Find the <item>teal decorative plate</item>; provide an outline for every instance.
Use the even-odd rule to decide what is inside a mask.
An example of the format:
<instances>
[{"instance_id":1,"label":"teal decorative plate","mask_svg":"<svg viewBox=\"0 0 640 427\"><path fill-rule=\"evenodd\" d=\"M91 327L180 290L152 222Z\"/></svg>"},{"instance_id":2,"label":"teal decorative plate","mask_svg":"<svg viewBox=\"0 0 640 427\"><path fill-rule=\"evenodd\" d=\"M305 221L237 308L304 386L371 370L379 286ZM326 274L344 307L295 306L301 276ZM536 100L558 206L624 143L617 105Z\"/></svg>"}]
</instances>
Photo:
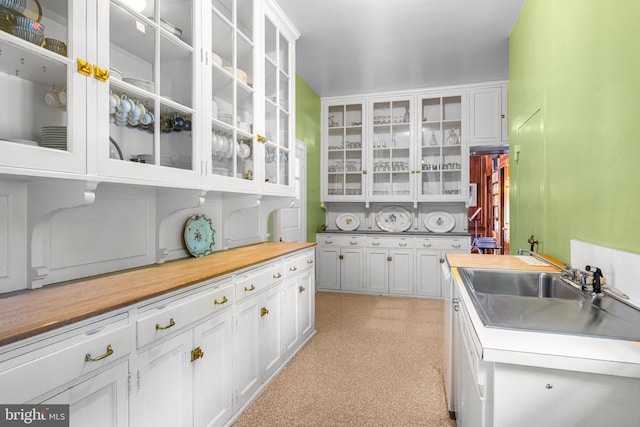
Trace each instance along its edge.
<instances>
[{"instance_id":1,"label":"teal decorative plate","mask_svg":"<svg viewBox=\"0 0 640 427\"><path fill-rule=\"evenodd\" d=\"M190 254L196 257L206 256L212 253L215 241L215 231L212 225L210 218L205 215L192 215L187 221L184 228L184 240L186 247Z\"/></svg>"}]
</instances>

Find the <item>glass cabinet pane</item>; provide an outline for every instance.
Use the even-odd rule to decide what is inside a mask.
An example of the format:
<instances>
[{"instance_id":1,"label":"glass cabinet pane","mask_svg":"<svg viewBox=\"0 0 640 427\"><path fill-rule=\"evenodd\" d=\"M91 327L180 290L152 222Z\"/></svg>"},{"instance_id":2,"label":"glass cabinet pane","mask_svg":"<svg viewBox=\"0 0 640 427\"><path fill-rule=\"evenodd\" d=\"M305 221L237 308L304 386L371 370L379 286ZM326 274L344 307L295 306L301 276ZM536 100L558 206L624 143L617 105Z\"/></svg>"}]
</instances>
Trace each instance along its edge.
<instances>
[{"instance_id":1,"label":"glass cabinet pane","mask_svg":"<svg viewBox=\"0 0 640 427\"><path fill-rule=\"evenodd\" d=\"M211 136L211 167L209 174L252 180L254 171L254 113L255 107L253 83L254 73L254 30L253 26L254 12L253 1L211 0L211 62Z\"/></svg>"},{"instance_id":2,"label":"glass cabinet pane","mask_svg":"<svg viewBox=\"0 0 640 427\"><path fill-rule=\"evenodd\" d=\"M20 159L11 158L15 148L33 147L33 156L39 156L38 150L48 150L49 154L61 151L74 152L80 147L75 147L70 127L74 108L81 111L84 106L72 105L73 94L82 89L72 87L75 62L69 60L75 55L70 37L70 15L67 1L62 0L57 2L46 2L40 11L33 2L19 1L3 1L0 10L0 91L4 100L3 111L0 117L0 151L4 151L0 163L11 162L21 163ZM57 168L51 164L51 169Z\"/></svg>"},{"instance_id":3,"label":"glass cabinet pane","mask_svg":"<svg viewBox=\"0 0 640 427\"><path fill-rule=\"evenodd\" d=\"M363 130L362 126L363 114L363 104L349 104L347 105L337 105L329 106L327 110L327 159L326 163L327 171L327 187L326 191L328 196L363 196Z\"/></svg>"},{"instance_id":4,"label":"glass cabinet pane","mask_svg":"<svg viewBox=\"0 0 640 427\"><path fill-rule=\"evenodd\" d=\"M158 2L142 1L137 8L134 2L110 2L109 85L109 123L110 157L115 159L189 170L194 170L194 144L191 131L195 128L194 117L195 101L194 97L195 51L193 44L193 1L173 1Z\"/></svg>"},{"instance_id":5,"label":"glass cabinet pane","mask_svg":"<svg viewBox=\"0 0 640 427\"><path fill-rule=\"evenodd\" d=\"M421 170L421 181L419 190L421 195L462 195L463 164L462 137L462 98L458 96L441 97L423 98L420 105L421 123L421 152L419 161Z\"/></svg>"}]
</instances>

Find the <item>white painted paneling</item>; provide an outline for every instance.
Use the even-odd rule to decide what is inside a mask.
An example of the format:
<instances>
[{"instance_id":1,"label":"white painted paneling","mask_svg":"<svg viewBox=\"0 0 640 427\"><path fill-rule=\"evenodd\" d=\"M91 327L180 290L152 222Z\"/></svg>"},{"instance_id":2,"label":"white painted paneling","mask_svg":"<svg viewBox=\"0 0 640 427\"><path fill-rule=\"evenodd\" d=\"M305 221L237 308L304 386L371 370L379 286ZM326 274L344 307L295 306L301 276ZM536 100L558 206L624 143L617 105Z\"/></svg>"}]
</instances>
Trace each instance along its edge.
<instances>
[{"instance_id":1,"label":"white painted paneling","mask_svg":"<svg viewBox=\"0 0 640 427\"><path fill-rule=\"evenodd\" d=\"M225 219L224 242L230 248L262 241L261 237L260 222L260 208L257 206L253 208L243 209L233 212L229 217Z\"/></svg>"},{"instance_id":2,"label":"white painted paneling","mask_svg":"<svg viewBox=\"0 0 640 427\"><path fill-rule=\"evenodd\" d=\"M146 189L98 187L95 202L91 205L83 208L63 210L51 219L51 258L50 271L45 280L46 284L155 263L155 191Z\"/></svg>"},{"instance_id":3,"label":"white painted paneling","mask_svg":"<svg viewBox=\"0 0 640 427\"><path fill-rule=\"evenodd\" d=\"M26 209L26 185L18 182L0 182L0 293L15 291L26 287L26 217L24 213Z\"/></svg>"},{"instance_id":4,"label":"white painted paneling","mask_svg":"<svg viewBox=\"0 0 640 427\"><path fill-rule=\"evenodd\" d=\"M600 268L605 276L607 285L621 291L630 297L630 301L638 307L640 307L640 283L638 283L638 277L640 277L640 255L608 248L576 240L571 240L570 250L572 267L584 270L587 265L594 266Z\"/></svg>"}]
</instances>

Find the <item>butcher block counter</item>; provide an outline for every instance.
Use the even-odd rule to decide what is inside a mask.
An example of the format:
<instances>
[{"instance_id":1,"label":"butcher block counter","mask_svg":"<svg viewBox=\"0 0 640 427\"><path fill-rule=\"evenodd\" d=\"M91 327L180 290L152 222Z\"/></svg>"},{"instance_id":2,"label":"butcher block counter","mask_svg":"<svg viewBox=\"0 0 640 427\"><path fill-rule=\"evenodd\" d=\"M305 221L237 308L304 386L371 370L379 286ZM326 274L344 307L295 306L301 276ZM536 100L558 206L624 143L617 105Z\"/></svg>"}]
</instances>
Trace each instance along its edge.
<instances>
[{"instance_id":1,"label":"butcher block counter","mask_svg":"<svg viewBox=\"0 0 640 427\"><path fill-rule=\"evenodd\" d=\"M465 267L470 268L497 269L510 270L541 271L557 272L558 270L550 266L536 260L528 256L521 257L517 256L494 255L484 254L457 254L451 253L447 255L448 264L453 268ZM559 265L560 263L552 259L544 257ZM523 259L531 260L530 263L523 261Z\"/></svg>"},{"instance_id":2,"label":"butcher block counter","mask_svg":"<svg viewBox=\"0 0 640 427\"><path fill-rule=\"evenodd\" d=\"M316 245L315 243L284 242L266 242L213 253L206 257L182 259L161 264L132 269L49 286L40 289L21 291L0 298L0 346L33 336L79 321L174 291L179 290L206 280L218 277Z\"/></svg>"}]
</instances>

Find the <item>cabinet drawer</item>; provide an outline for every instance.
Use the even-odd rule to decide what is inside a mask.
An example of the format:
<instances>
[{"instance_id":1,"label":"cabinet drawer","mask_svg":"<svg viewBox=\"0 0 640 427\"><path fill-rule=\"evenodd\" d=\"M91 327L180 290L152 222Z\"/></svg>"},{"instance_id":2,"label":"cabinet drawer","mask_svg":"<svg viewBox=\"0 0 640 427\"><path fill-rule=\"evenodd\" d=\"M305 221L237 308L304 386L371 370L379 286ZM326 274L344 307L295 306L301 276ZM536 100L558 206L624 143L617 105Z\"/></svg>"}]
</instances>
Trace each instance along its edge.
<instances>
[{"instance_id":1,"label":"cabinet drawer","mask_svg":"<svg viewBox=\"0 0 640 427\"><path fill-rule=\"evenodd\" d=\"M109 319L89 325L89 329L83 328L84 332L63 334L60 341L52 342L47 339L47 344L37 348L31 346L28 351L0 365L0 383L8 386L0 387L0 403L24 403L87 374L97 370L129 354L131 350L131 338L132 328L127 315L121 315L114 319Z\"/></svg>"},{"instance_id":2,"label":"cabinet drawer","mask_svg":"<svg viewBox=\"0 0 640 427\"><path fill-rule=\"evenodd\" d=\"M366 237L366 246L369 247L397 248L403 248L410 249L414 248L414 239L411 237Z\"/></svg>"},{"instance_id":3,"label":"cabinet drawer","mask_svg":"<svg viewBox=\"0 0 640 427\"><path fill-rule=\"evenodd\" d=\"M449 250L461 251L465 251L470 249L470 239L465 237L459 238L420 238L416 239L416 248L426 249Z\"/></svg>"},{"instance_id":4,"label":"cabinet drawer","mask_svg":"<svg viewBox=\"0 0 640 427\"><path fill-rule=\"evenodd\" d=\"M365 238L363 235L328 235L324 234L322 235L318 235L318 245L323 246L329 246L362 247L364 246Z\"/></svg>"},{"instance_id":5,"label":"cabinet drawer","mask_svg":"<svg viewBox=\"0 0 640 427\"><path fill-rule=\"evenodd\" d=\"M244 275L238 277L235 289L236 301L240 301L243 299L259 293L263 290L280 281L284 275L284 265L280 264L262 268L248 272Z\"/></svg>"},{"instance_id":6,"label":"cabinet drawer","mask_svg":"<svg viewBox=\"0 0 640 427\"><path fill-rule=\"evenodd\" d=\"M232 306L234 301L234 291L232 283L229 281L216 288L203 291L191 296L165 300L157 303L153 307L143 308L137 322L137 347L140 348L156 340L169 335L190 325L199 320L216 312Z\"/></svg>"},{"instance_id":7,"label":"cabinet drawer","mask_svg":"<svg viewBox=\"0 0 640 427\"><path fill-rule=\"evenodd\" d=\"M307 268L313 267L315 263L315 255L314 251L307 251L303 253L286 259L284 269L286 275L290 275L295 274Z\"/></svg>"}]
</instances>

